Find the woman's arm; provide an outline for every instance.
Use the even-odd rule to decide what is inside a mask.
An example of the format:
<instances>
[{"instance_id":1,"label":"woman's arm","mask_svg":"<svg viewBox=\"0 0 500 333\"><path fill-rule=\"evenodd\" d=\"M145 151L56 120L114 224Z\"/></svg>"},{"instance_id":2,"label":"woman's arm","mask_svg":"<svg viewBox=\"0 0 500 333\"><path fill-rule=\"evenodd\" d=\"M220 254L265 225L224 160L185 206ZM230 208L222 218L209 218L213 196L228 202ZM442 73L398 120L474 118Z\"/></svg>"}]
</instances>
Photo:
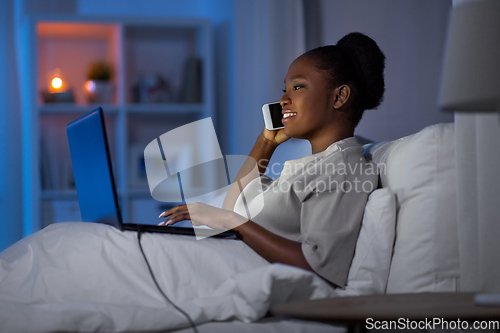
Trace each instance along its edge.
<instances>
[{"instance_id":1,"label":"woman's arm","mask_svg":"<svg viewBox=\"0 0 500 333\"><path fill-rule=\"evenodd\" d=\"M238 231L238 237L248 245L256 252L271 263L281 263L290 265L313 271L302 252L301 243L287 239L271 232L259 225L251 221L249 221L234 228L234 230Z\"/></svg>"},{"instance_id":2,"label":"woman's arm","mask_svg":"<svg viewBox=\"0 0 500 333\"><path fill-rule=\"evenodd\" d=\"M247 175L259 176L265 173L269 161L278 145L288 140L283 129L276 131L271 131L264 129L257 139L247 161L242 166L228 192L223 205L223 209L219 209L200 203L178 206L164 212L159 216L168 218L163 225L172 225L183 220L191 220L194 226L202 224L213 228L222 230L233 229L237 231L240 238L256 252L271 263L282 263L313 271L302 252L301 243L290 240L271 232L257 224L233 212L234 204L244 187L255 178ZM259 172L250 172L256 168Z\"/></svg>"},{"instance_id":3,"label":"woman's arm","mask_svg":"<svg viewBox=\"0 0 500 333\"><path fill-rule=\"evenodd\" d=\"M192 203L194 204L182 205L173 208L163 213L161 217L168 217L164 225L172 225L183 220L191 220L192 225L206 225L215 229L225 230L232 229L238 231L238 237L248 245L256 252L271 263L281 263L290 265L313 271L306 259L302 251L301 243L290 240L271 232L257 224L232 211L221 209L201 203Z\"/></svg>"},{"instance_id":4,"label":"woman's arm","mask_svg":"<svg viewBox=\"0 0 500 333\"><path fill-rule=\"evenodd\" d=\"M229 210L233 210L235 204L238 197L245 187L254 179L259 176L264 174L267 168L269 161L278 145L289 139L284 133L284 130L270 131L265 128L258 137L247 159L239 171L228 191L222 207Z\"/></svg>"}]
</instances>

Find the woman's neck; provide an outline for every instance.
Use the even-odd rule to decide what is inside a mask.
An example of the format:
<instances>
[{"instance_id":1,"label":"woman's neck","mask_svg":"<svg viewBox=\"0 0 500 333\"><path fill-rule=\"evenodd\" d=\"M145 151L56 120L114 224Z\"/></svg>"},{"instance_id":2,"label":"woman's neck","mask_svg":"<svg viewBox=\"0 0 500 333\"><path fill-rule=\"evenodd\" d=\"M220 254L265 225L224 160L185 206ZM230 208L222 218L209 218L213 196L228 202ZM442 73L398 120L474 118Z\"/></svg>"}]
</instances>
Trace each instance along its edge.
<instances>
[{"instance_id":1,"label":"woman's neck","mask_svg":"<svg viewBox=\"0 0 500 333\"><path fill-rule=\"evenodd\" d=\"M311 145L313 155L314 154L326 150L329 146L335 142L345 139L354 135L354 129L344 128L340 128L342 129L333 130L329 133L310 139L309 141Z\"/></svg>"}]
</instances>

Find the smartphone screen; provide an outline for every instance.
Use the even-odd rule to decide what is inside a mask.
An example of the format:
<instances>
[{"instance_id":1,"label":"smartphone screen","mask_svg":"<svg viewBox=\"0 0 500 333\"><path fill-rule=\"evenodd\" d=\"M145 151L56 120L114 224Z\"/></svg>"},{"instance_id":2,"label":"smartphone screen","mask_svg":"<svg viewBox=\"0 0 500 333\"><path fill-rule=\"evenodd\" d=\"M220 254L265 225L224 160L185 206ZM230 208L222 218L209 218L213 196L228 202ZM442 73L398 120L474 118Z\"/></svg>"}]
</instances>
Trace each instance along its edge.
<instances>
[{"instance_id":1,"label":"smartphone screen","mask_svg":"<svg viewBox=\"0 0 500 333\"><path fill-rule=\"evenodd\" d=\"M270 103L269 106L270 113L273 126L273 128L283 128L282 117L283 119L282 108L280 104L280 103Z\"/></svg>"}]
</instances>

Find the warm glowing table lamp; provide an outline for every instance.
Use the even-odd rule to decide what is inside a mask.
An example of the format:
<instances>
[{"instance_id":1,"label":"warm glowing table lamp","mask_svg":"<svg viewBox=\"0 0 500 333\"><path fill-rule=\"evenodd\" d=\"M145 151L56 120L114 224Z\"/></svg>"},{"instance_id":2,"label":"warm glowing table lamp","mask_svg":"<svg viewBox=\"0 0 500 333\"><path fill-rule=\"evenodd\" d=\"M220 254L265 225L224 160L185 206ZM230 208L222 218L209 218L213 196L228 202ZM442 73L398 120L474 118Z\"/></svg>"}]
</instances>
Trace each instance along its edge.
<instances>
[{"instance_id":1,"label":"warm glowing table lamp","mask_svg":"<svg viewBox=\"0 0 500 333\"><path fill-rule=\"evenodd\" d=\"M440 91L439 104L442 109L452 111L459 111L480 112L487 111L500 112L500 0L482 0L480 1L466 1L454 7L451 14L448 29ZM476 304L500 306L500 293L484 293L476 295Z\"/></svg>"},{"instance_id":2,"label":"warm glowing table lamp","mask_svg":"<svg viewBox=\"0 0 500 333\"><path fill-rule=\"evenodd\" d=\"M55 77L51 82L51 86L56 90L57 90L61 88L62 88L63 82L61 78L57 77Z\"/></svg>"},{"instance_id":3,"label":"warm glowing table lamp","mask_svg":"<svg viewBox=\"0 0 500 333\"><path fill-rule=\"evenodd\" d=\"M43 92L43 97L45 102L49 103L60 102L74 102L74 99L72 91L68 86L66 80L63 75L60 69L57 68L47 74L48 86L47 91Z\"/></svg>"},{"instance_id":4,"label":"warm glowing table lamp","mask_svg":"<svg viewBox=\"0 0 500 333\"><path fill-rule=\"evenodd\" d=\"M63 77L59 68L55 68L52 72L49 73L49 86L48 91L51 93L56 93L65 92L67 89L65 80L63 80Z\"/></svg>"}]
</instances>

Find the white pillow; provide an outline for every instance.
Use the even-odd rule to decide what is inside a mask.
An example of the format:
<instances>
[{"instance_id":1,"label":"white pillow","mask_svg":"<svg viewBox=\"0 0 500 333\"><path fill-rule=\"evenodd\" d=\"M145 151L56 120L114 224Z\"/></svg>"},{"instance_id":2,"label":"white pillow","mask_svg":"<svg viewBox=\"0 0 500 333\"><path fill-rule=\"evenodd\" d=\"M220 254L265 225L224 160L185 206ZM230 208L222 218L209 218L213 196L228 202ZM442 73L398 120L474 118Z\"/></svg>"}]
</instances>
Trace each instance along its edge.
<instances>
[{"instance_id":1,"label":"white pillow","mask_svg":"<svg viewBox=\"0 0 500 333\"><path fill-rule=\"evenodd\" d=\"M381 294L385 293L393 249L395 233L396 209L396 204L394 194L387 188L383 188L376 190L370 194L364 213L362 224L356 246L355 253L348 276L348 281L345 289L336 289L337 296L353 296L362 295Z\"/></svg>"},{"instance_id":2,"label":"white pillow","mask_svg":"<svg viewBox=\"0 0 500 333\"><path fill-rule=\"evenodd\" d=\"M453 124L438 124L430 126L415 134L392 142L378 144L369 148L372 159L381 168L380 177L382 186L390 189L396 195L397 211L396 241L387 286L387 293L424 292L440 291L445 292L457 291L459 273L456 184L454 129Z\"/></svg>"}]
</instances>

